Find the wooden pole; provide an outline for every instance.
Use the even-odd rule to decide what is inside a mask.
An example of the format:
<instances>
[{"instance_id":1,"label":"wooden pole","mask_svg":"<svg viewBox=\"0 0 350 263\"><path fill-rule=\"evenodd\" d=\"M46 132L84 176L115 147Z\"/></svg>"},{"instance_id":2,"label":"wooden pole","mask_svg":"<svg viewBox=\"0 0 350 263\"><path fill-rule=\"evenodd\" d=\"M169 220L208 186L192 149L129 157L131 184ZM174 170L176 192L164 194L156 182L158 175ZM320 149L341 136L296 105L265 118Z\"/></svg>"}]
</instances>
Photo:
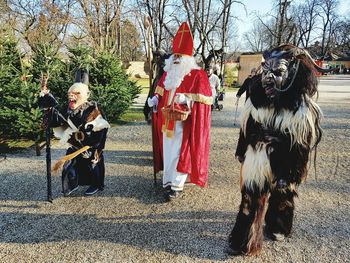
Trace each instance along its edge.
<instances>
[{"instance_id":1,"label":"wooden pole","mask_svg":"<svg viewBox=\"0 0 350 263\"><path fill-rule=\"evenodd\" d=\"M145 25L147 32L147 36L148 50L147 48L148 56L149 76L149 88L151 91L153 84L153 77L152 56L152 40L151 42L152 34L152 26L151 21L147 18L145 18L145 21L149 23L145 23ZM151 121L152 137L152 141L153 161L153 170L154 186L158 185L157 184L156 170L155 157L155 134L154 129L157 127L154 127L153 111L153 107L151 110ZM151 97L154 94L149 93Z\"/></svg>"}]
</instances>

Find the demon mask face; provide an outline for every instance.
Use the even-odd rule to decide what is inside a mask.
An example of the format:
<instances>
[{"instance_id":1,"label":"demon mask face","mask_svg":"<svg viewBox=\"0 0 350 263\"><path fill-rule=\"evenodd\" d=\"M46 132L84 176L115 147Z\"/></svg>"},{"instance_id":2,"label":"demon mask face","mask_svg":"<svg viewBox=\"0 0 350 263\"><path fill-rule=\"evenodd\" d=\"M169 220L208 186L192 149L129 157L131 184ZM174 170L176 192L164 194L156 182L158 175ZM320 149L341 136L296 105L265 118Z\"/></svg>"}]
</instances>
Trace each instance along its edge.
<instances>
[{"instance_id":1,"label":"demon mask face","mask_svg":"<svg viewBox=\"0 0 350 263\"><path fill-rule=\"evenodd\" d=\"M331 69L324 69L318 66L309 54L307 50L299 48L290 44L284 44L269 51L265 51L263 55L265 62L262 66L262 86L266 95L271 101L276 100L280 97L279 95L286 92L294 87L293 83L294 83L298 76L304 78L309 74L313 74L317 72L324 73L332 71ZM307 92L311 97L315 92L317 88L313 85L309 85Z\"/></svg>"},{"instance_id":2,"label":"demon mask face","mask_svg":"<svg viewBox=\"0 0 350 263\"><path fill-rule=\"evenodd\" d=\"M75 110L86 102L87 102L90 92L87 85L82 83L75 83L69 88L68 93L69 107L71 110Z\"/></svg>"},{"instance_id":3,"label":"demon mask face","mask_svg":"<svg viewBox=\"0 0 350 263\"><path fill-rule=\"evenodd\" d=\"M278 97L279 93L287 91L290 87L293 81L298 70L299 61L295 59L291 52L285 51L274 51L270 53L265 51L264 56L265 62L262 68L263 69L262 76L262 85L264 89L266 96L271 100Z\"/></svg>"}]
</instances>

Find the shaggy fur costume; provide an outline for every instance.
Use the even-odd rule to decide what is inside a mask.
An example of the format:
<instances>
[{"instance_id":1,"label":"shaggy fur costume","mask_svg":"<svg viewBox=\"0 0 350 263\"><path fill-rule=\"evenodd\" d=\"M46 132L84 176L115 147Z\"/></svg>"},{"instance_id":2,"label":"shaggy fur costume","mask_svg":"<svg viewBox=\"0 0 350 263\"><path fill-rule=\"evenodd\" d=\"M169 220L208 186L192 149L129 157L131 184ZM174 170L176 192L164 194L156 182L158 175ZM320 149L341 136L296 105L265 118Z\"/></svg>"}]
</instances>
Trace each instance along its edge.
<instances>
[{"instance_id":1,"label":"shaggy fur costume","mask_svg":"<svg viewBox=\"0 0 350 263\"><path fill-rule=\"evenodd\" d=\"M264 53L265 62L262 73L254 77L250 88L251 92L246 101L241 117L241 127L239 140L235 155L241 163L241 194L242 198L235 225L229 237L230 254L236 255L240 254L251 255L257 254L261 250L263 238L263 228L265 220L265 232L267 236L274 240L280 239L290 235L293 223L294 207L294 199L297 195L296 188L307 176L307 165L311 151L320 141L322 134L320 126L321 110L312 98L317 92L318 81L315 75L315 71L322 71L315 64L307 52L291 45L283 45L268 52Z\"/></svg>"}]
</instances>

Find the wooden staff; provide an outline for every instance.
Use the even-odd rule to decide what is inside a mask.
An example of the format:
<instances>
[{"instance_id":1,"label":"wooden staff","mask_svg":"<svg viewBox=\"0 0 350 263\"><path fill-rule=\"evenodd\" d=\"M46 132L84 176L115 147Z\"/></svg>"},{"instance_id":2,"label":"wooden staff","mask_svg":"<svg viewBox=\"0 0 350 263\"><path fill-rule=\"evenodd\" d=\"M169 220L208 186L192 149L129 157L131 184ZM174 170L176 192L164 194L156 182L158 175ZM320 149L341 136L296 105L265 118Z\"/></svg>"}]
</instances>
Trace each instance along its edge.
<instances>
[{"instance_id":1,"label":"wooden staff","mask_svg":"<svg viewBox=\"0 0 350 263\"><path fill-rule=\"evenodd\" d=\"M238 106L239 102L239 97L237 97L235 110L234 123L234 127L236 125L237 115Z\"/></svg>"}]
</instances>

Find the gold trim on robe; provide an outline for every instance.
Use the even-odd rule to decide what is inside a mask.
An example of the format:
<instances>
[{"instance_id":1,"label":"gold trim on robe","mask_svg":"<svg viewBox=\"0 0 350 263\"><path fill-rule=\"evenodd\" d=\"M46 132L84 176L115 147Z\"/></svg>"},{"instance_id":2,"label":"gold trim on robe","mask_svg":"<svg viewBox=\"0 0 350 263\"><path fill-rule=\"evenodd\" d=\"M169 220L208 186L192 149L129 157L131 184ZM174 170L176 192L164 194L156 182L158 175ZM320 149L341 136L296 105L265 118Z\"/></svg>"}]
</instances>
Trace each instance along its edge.
<instances>
[{"instance_id":1,"label":"gold trim on robe","mask_svg":"<svg viewBox=\"0 0 350 263\"><path fill-rule=\"evenodd\" d=\"M201 94L189 93L184 93L187 97L191 98L193 101L209 105L212 105L213 101L213 97L211 96L206 96Z\"/></svg>"},{"instance_id":2,"label":"gold trim on robe","mask_svg":"<svg viewBox=\"0 0 350 263\"><path fill-rule=\"evenodd\" d=\"M159 86L157 86L154 93L157 93L161 96L165 95L164 94L164 88L163 88Z\"/></svg>"},{"instance_id":3,"label":"gold trim on robe","mask_svg":"<svg viewBox=\"0 0 350 263\"><path fill-rule=\"evenodd\" d=\"M211 96L206 96L201 94L191 93L185 93L183 94L190 98L195 102L204 103L202 104L212 105L213 101L213 97ZM164 88L160 86L157 86L155 90L155 93L159 94L160 96L164 96Z\"/></svg>"}]
</instances>

